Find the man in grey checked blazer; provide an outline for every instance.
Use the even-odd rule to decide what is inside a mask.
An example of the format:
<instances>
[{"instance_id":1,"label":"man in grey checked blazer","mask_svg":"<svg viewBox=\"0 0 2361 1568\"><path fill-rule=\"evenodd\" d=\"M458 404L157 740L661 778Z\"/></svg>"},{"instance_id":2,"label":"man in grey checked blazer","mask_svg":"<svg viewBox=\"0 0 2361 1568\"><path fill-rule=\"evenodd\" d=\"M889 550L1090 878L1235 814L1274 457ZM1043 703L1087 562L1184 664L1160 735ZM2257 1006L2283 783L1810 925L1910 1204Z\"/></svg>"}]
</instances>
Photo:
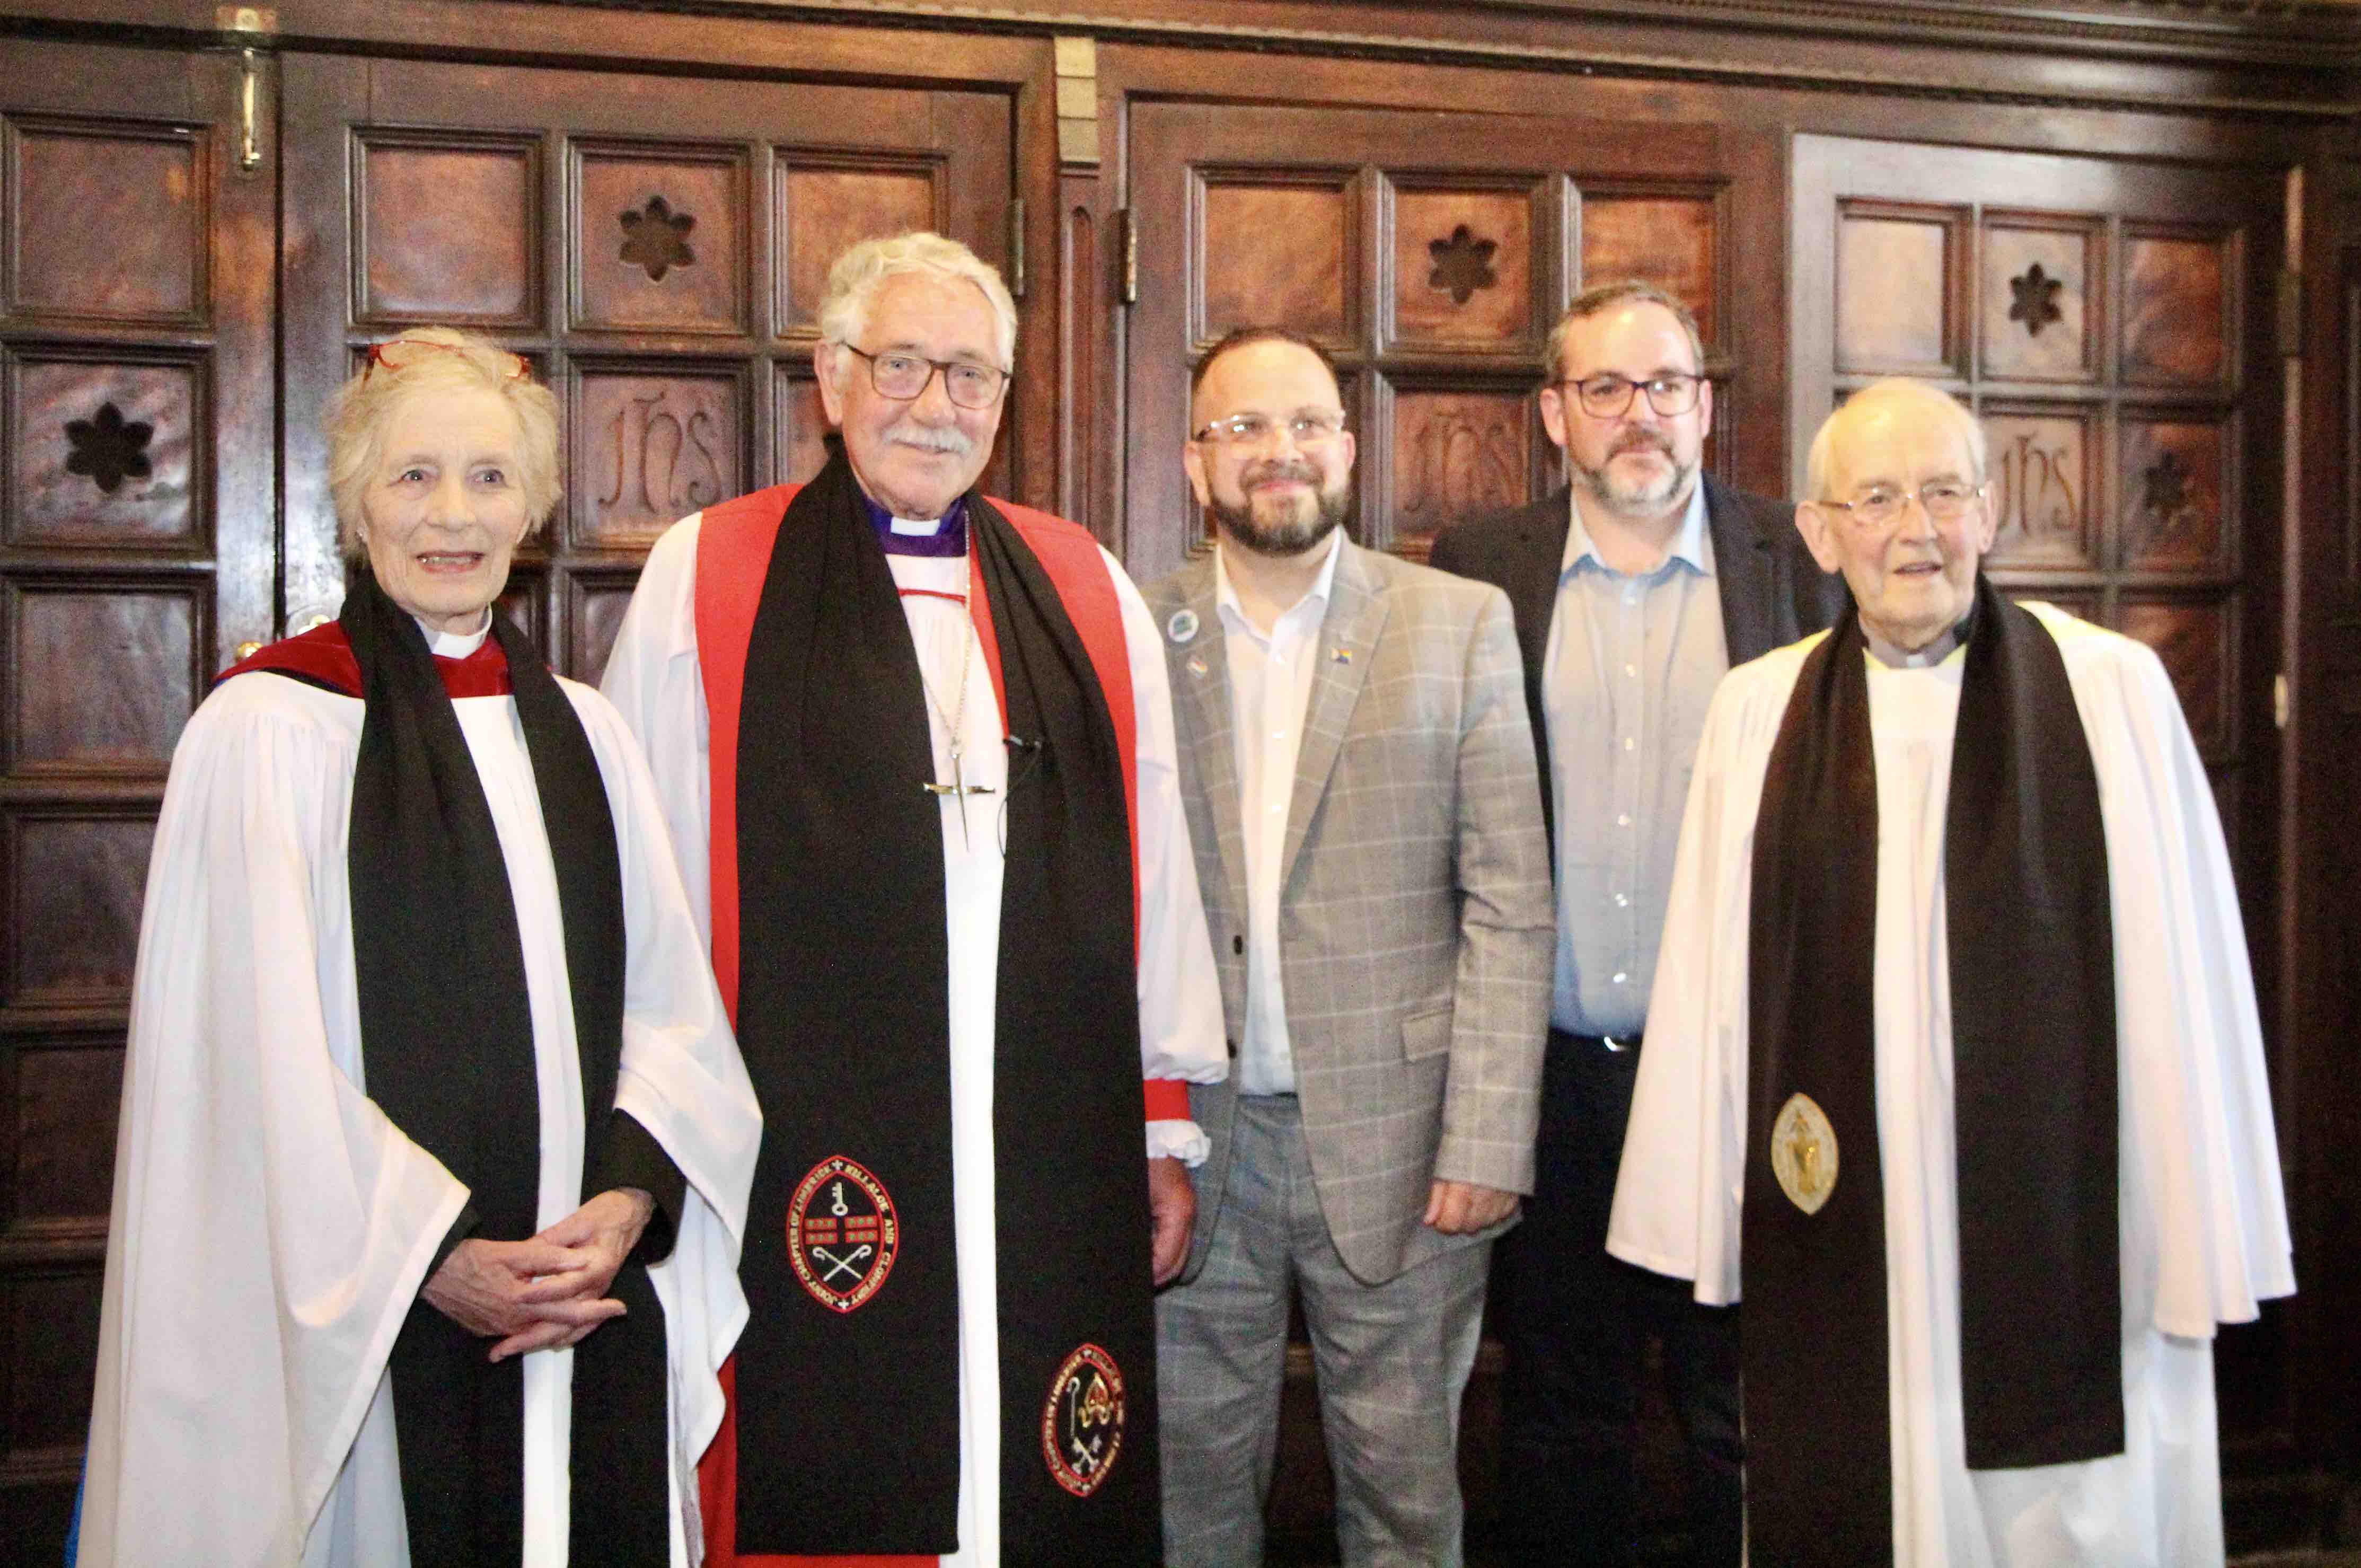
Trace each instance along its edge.
<instances>
[{"instance_id":1,"label":"man in grey checked blazer","mask_svg":"<svg viewBox=\"0 0 2361 1568\"><path fill-rule=\"evenodd\" d=\"M1477 1347L1489 1246L1530 1189L1554 938L1541 795L1511 612L1502 592L1361 549L1341 534L1355 455L1332 366L1308 340L1266 328L1230 334L1200 365L1183 465L1216 530L1216 552L1148 589L1170 658L1186 809L1219 970L1235 1070L1227 1083L1191 1091L1194 1115L1210 1138L1189 1263L1158 1306L1167 1559L1172 1568L1259 1564L1292 1288L1300 1294L1313 1349L1347 1565L1458 1564L1463 1515L1455 1465L1458 1408Z\"/></svg>"}]
</instances>

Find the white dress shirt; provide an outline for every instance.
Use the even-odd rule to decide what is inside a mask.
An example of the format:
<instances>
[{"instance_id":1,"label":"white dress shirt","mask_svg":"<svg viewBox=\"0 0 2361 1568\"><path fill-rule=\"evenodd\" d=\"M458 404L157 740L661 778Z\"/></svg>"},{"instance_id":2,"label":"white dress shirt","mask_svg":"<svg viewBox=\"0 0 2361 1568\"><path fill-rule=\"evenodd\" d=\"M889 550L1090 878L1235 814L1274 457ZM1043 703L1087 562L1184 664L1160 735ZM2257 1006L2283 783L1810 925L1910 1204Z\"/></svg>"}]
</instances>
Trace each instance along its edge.
<instances>
[{"instance_id":1,"label":"white dress shirt","mask_svg":"<svg viewBox=\"0 0 2361 1568\"><path fill-rule=\"evenodd\" d=\"M1237 1062L1239 1092L1255 1095L1292 1094L1295 1078L1288 1027L1279 930L1281 867L1302 731L1313 679L1313 663L1341 550L1342 531L1332 533L1326 559L1305 596L1278 617L1268 634L1256 628L1242 610L1220 550L1215 560L1216 607L1224 630L1247 885L1247 949L1246 1020Z\"/></svg>"}]
</instances>

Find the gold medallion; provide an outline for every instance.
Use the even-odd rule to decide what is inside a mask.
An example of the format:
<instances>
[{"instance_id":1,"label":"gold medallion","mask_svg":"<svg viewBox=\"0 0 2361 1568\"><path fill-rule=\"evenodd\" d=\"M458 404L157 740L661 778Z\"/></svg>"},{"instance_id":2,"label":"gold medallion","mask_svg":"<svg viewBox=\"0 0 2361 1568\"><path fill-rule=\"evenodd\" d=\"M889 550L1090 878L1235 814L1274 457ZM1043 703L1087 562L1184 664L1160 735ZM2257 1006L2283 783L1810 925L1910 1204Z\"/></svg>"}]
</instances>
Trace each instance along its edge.
<instances>
[{"instance_id":1,"label":"gold medallion","mask_svg":"<svg viewBox=\"0 0 2361 1568\"><path fill-rule=\"evenodd\" d=\"M1799 1092L1791 1096L1773 1121L1770 1155L1773 1173L1785 1195L1806 1214L1817 1213L1832 1193L1839 1173L1838 1139L1824 1112L1810 1097Z\"/></svg>"}]
</instances>

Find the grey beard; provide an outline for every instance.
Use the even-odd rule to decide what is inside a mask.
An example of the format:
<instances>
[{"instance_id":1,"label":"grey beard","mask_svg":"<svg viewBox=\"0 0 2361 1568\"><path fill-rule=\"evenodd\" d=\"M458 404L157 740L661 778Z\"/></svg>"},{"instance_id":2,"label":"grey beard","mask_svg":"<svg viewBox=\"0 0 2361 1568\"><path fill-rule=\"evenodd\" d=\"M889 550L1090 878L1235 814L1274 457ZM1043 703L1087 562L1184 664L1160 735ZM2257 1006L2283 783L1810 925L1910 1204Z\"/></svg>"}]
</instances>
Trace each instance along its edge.
<instances>
[{"instance_id":1,"label":"grey beard","mask_svg":"<svg viewBox=\"0 0 2361 1568\"><path fill-rule=\"evenodd\" d=\"M1292 520L1276 528L1266 528L1254 517L1251 499L1242 508L1230 508L1217 499L1208 499L1207 506L1223 532L1244 548L1261 555L1279 557L1297 555L1321 543L1342 523L1351 503L1350 486L1342 486L1333 491L1319 491L1317 508L1309 519Z\"/></svg>"},{"instance_id":2,"label":"grey beard","mask_svg":"<svg viewBox=\"0 0 2361 1568\"><path fill-rule=\"evenodd\" d=\"M1609 512L1621 517L1650 516L1661 511L1678 499L1686 499L1697 473L1697 464L1682 464L1667 451L1664 451L1672 467L1662 482L1633 488L1617 487L1609 477L1608 467L1593 469L1569 459L1569 466L1589 492Z\"/></svg>"}]
</instances>

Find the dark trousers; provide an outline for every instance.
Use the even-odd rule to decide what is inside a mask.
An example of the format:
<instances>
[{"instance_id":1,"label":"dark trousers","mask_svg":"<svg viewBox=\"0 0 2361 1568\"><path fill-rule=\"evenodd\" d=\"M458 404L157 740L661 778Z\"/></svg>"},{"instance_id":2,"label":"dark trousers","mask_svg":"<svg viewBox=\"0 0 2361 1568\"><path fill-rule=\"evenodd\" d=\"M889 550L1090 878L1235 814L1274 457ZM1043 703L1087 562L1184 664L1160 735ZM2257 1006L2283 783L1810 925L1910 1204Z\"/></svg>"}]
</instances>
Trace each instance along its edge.
<instances>
[{"instance_id":1,"label":"dark trousers","mask_svg":"<svg viewBox=\"0 0 2361 1568\"><path fill-rule=\"evenodd\" d=\"M1667 1392L1686 1438L1689 1563L1699 1568L1734 1568L1741 1562L1743 1516L1737 1310L1699 1307L1688 1283L1652 1274L1609 1256L1604 1246L1640 1049L1552 1031L1544 1069L1535 1193L1524 1205L1524 1221L1499 1242L1495 1284L1506 1354L1501 1495L1511 1562L1526 1565L1626 1564L1635 1561L1637 1488L1634 1458L1645 1340L1661 1339Z\"/></svg>"}]
</instances>

